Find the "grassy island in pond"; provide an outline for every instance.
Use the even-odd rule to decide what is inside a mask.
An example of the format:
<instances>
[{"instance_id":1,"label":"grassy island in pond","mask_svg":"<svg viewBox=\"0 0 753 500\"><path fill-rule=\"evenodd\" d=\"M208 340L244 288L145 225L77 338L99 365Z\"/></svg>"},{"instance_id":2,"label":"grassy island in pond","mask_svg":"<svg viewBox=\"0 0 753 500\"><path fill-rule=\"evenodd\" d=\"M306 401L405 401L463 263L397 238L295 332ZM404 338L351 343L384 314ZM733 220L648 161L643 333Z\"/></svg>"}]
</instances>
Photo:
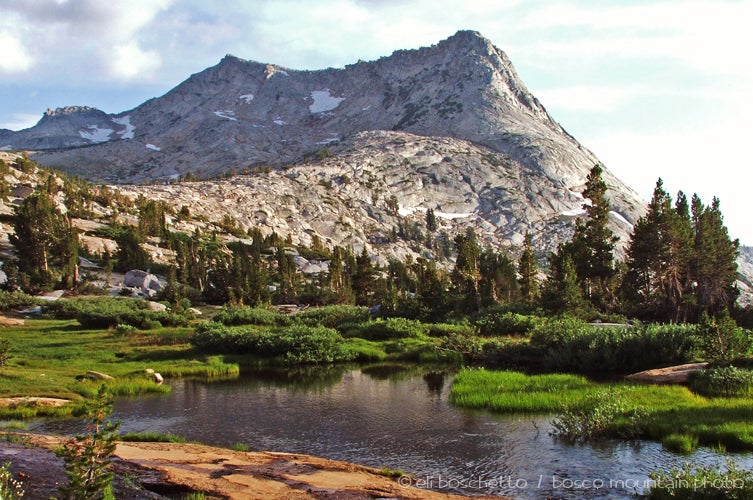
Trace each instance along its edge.
<instances>
[{"instance_id":1,"label":"grassy island in pond","mask_svg":"<svg viewBox=\"0 0 753 500\"><path fill-rule=\"evenodd\" d=\"M189 376L212 377L239 374L239 365L224 362L221 357L196 353L187 340L192 329L185 327L158 328L153 330L120 332L116 329L91 329L83 327L76 320L31 320L24 326L4 328L3 336L10 343L9 358L0 371L0 398L37 396L67 399L75 403L61 408L51 408L32 403L0 406L0 418L28 418L37 415L64 415L76 411L76 403L94 396L104 380L90 380L85 376L90 370L114 377L104 381L113 395L130 395L170 391L169 385L157 385L145 371L150 368L166 377L182 377Z\"/></svg>"},{"instance_id":2,"label":"grassy island in pond","mask_svg":"<svg viewBox=\"0 0 753 500\"><path fill-rule=\"evenodd\" d=\"M690 440L699 444L735 451L753 451L753 400L747 397L709 398L696 394L684 386L637 385L622 382L609 384L592 382L580 376L552 374L540 375L527 375L515 372L466 368L455 377L450 397L451 402L457 406L503 413L538 413L559 415L554 421L555 429L565 438L579 440L578 430L600 428L598 435L590 434L582 437L640 437L664 442L670 448L674 442ZM559 429L559 425L565 425L572 434ZM680 440L677 436L686 436L688 440Z\"/></svg>"}]
</instances>

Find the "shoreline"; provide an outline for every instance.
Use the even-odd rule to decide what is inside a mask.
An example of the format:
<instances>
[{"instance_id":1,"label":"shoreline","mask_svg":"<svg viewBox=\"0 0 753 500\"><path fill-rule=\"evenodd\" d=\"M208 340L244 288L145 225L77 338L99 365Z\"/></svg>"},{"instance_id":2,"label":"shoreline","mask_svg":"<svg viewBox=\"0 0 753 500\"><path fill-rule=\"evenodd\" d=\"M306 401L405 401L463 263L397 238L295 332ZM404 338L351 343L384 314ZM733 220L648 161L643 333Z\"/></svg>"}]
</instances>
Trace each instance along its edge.
<instances>
[{"instance_id":1,"label":"shoreline","mask_svg":"<svg viewBox=\"0 0 753 500\"><path fill-rule=\"evenodd\" d=\"M300 499L326 498L347 499L397 498L413 500L457 500L471 497L423 489L413 486L408 475L401 475L397 478L390 472L351 463L305 455L264 451L237 451L200 444L143 442L118 442L113 461L116 476L128 477L127 484L141 484L141 495L138 488L117 498L164 498L159 495L187 494L193 492L203 492L207 498L242 499L291 498ZM25 486L44 483L43 478L50 484L38 493L27 490L27 498L40 498L65 480L62 459L56 457L52 451L67 438L57 436L22 433L9 434L18 438L18 443L11 440L0 442L0 461L12 461L11 469ZM499 499L500 497L474 497ZM125 487L119 484L116 480L116 487Z\"/></svg>"}]
</instances>

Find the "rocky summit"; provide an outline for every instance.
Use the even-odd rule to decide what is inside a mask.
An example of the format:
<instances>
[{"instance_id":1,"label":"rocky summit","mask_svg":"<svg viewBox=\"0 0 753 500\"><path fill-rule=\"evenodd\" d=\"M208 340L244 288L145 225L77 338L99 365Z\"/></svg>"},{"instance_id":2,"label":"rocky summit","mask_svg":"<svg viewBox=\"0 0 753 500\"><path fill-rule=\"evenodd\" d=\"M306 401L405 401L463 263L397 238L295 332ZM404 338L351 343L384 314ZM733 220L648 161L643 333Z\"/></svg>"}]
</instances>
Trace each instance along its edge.
<instances>
[{"instance_id":1,"label":"rocky summit","mask_svg":"<svg viewBox=\"0 0 753 500\"><path fill-rule=\"evenodd\" d=\"M398 51L377 61L356 63L340 69L298 71L227 56L215 66L194 75L163 96L148 101L132 110L111 116L88 106L49 110L35 127L18 132L0 131L0 149L31 150L34 161L97 181L120 184L163 184L183 178L214 179L234 173L250 173L227 181L218 189L200 188L195 194L207 206L216 194L219 209L229 210L245 224L261 224L305 242L314 233L333 243L349 240L357 248L380 240L380 234L394 228L398 217L419 217L430 208L447 222L449 233L472 224L490 244L518 246L525 231L532 231L538 249L553 249L568 233L569 222L582 211L582 191L589 169L600 160L568 134L525 87L507 56L476 32L462 31L431 47ZM645 211L645 204L635 192L606 170L614 229L624 242L633 222ZM192 197L197 183L125 188L167 197ZM352 223L339 233L336 225L350 219Z\"/></svg>"}]
</instances>

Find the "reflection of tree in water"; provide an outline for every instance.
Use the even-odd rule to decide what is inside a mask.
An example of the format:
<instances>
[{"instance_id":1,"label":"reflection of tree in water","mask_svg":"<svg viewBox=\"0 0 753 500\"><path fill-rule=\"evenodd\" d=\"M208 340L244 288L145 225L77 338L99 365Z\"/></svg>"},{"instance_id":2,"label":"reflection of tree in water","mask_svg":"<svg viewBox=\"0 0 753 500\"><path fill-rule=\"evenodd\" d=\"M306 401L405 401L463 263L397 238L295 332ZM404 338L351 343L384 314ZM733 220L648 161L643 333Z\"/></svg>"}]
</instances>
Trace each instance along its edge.
<instances>
[{"instance_id":1,"label":"reflection of tree in water","mask_svg":"<svg viewBox=\"0 0 753 500\"><path fill-rule=\"evenodd\" d=\"M378 380L405 380L420 373L420 366L399 364L381 364L377 365L373 365L361 368L361 372L373 379Z\"/></svg>"},{"instance_id":2,"label":"reflection of tree in water","mask_svg":"<svg viewBox=\"0 0 753 500\"><path fill-rule=\"evenodd\" d=\"M272 367L256 369L249 372L246 380L251 379L254 385L262 386L283 387L292 391L308 391L319 390L331 387L339 383L348 367L344 365L303 365L292 367L278 368Z\"/></svg>"},{"instance_id":3,"label":"reflection of tree in water","mask_svg":"<svg viewBox=\"0 0 753 500\"><path fill-rule=\"evenodd\" d=\"M428 372L423 375L423 378L427 385L429 392L438 396L441 395L444 385L446 372Z\"/></svg>"}]
</instances>

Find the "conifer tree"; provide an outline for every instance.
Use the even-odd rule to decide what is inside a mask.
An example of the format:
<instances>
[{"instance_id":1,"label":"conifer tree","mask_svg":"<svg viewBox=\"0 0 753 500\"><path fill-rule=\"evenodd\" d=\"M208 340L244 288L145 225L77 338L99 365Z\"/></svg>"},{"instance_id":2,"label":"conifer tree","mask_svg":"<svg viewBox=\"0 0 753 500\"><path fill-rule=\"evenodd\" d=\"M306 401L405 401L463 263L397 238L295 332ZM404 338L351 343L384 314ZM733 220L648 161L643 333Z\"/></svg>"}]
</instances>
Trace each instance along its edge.
<instances>
[{"instance_id":1,"label":"conifer tree","mask_svg":"<svg viewBox=\"0 0 753 500\"><path fill-rule=\"evenodd\" d=\"M609 287L611 280L615 273L614 258L613 253L615 245L618 240L614 235L608 225L611 208L606 196L607 186L602 177L603 169L597 164L591 170L587 178L586 187L582 194L589 202L582 204L586 214L585 221L578 221L569 251L576 269L580 283L586 297L596 306L604 309L611 305L613 298L613 292Z\"/></svg>"},{"instance_id":2,"label":"conifer tree","mask_svg":"<svg viewBox=\"0 0 753 500\"><path fill-rule=\"evenodd\" d=\"M719 200L715 197L710 206L704 207L699 198L694 195L691 205L692 217L695 231L694 248L693 276L696 284L696 296L699 313L704 312L714 315L733 306L738 294L735 284L737 277L737 265L736 260L738 255L739 241L730 239L727 229L724 225Z\"/></svg>"},{"instance_id":3,"label":"conifer tree","mask_svg":"<svg viewBox=\"0 0 753 500\"><path fill-rule=\"evenodd\" d=\"M572 257L563 244L561 244L557 253L550 255L550 273L542 289L541 302L543 307L555 314L569 314L577 316L581 316L588 310L587 303L579 283L576 269Z\"/></svg>"},{"instance_id":4,"label":"conifer tree","mask_svg":"<svg viewBox=\"0 0 753 500\"><path fill-rule=\"evenodd\" d=\"M356 259L355 267L352 278L352 288L355 295L355 301L357 305L369 305L374 294L375 278L376 271L371 261L371 258L365 246Z\"/></svg>"},{"instance_id":5,"label":"conifer tree","mask_svg":"<svg viewBox=\"0 0 753 500\"><path fill-rule=\"evenodd\" d=\"M457 235L455 239L457 254L456 262L451 274L451 281L459 310L463 313L481 309L481 296L479 287L481 276L479 265L480 248L477 242L475 232L470 227L464 235Z\"/></svg>"},{"instance_id":6,"label":"conifer tree","mask_svg":"<svg viewBox=\"0 0 753 500\"><path fill-rule=\"evenodd\" d=\"M438 229L438 225L435 213L433 209L429 208L426 213L426 225L428 232L432 233Z\"/></svg>"},{"instance_id":7,"label":"conifer tree","mask_svg":"<svg viewBox=\"0 0 753 500\"><path fill-rule=\"evenodd\" d=\"M36 192L25 199L16 209L14 224L14 235L10 235L10 241L15 247L17 255L19 272L28 277L29 284L34 291L49 287L54 282L54 275L51 261L69 248L72 253L74 243L70 235L70 229L67 218L58 210L51 196L44 192Z\"/></svg>"},{"instance_id":8,"label":"conifer tree","mask_svg":"<svg viewBox=\"0 0 753 500\"><path fill-rule=\"evenodd\" d=\"M520 292L523 303L529 306L533 306L537 302L539 293L538 272L538 268L533 250L532 242L532 238L529 232L526 232L524 242L524 248L518 263L518 269Z\"/></svg>"}]
</instances>

